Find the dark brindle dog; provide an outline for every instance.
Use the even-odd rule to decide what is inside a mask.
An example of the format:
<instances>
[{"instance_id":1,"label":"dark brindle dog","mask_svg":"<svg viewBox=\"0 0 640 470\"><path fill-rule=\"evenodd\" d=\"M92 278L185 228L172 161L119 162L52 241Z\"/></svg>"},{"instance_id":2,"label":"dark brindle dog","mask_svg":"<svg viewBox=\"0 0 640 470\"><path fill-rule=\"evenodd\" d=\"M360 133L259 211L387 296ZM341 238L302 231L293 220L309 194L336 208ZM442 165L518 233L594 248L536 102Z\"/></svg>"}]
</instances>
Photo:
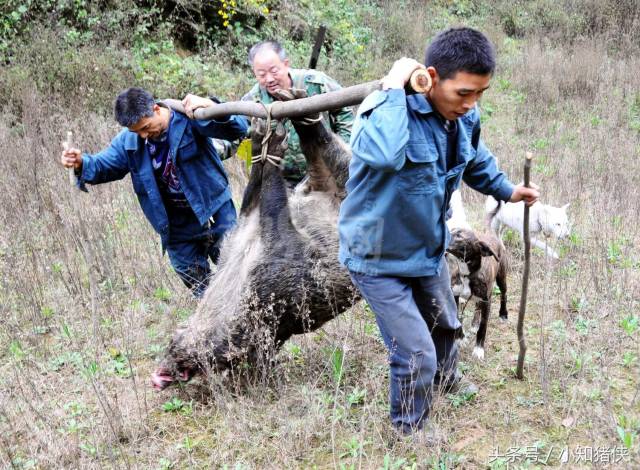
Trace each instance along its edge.
<instances>
[{"instance_id":1,"label":"dark brindle dog","mask_svg":"<svg viewBox=\"0 0 640 470\"><path fill-rule=\"evenodd\" d=\"M484 359L484 346L494 284L498 284L501 294L501 299L499 316L503 320L507 320L508 314L506 305L507 301L507 275L508 261L506 251L502 242L494 236L489 234L476 235L472 230L457 228L451 232L451 241L447 251L465 264L468 269L468 281L471 296L477 297L475 319L479 319L479 325L476 337L476 345L473 352L474 356L480 359ZM451 267L452 277L452 286L457 303L463 290L464 276L460 274L462 271L456 261L448 258Z\"/></svg>"}]
</instances>

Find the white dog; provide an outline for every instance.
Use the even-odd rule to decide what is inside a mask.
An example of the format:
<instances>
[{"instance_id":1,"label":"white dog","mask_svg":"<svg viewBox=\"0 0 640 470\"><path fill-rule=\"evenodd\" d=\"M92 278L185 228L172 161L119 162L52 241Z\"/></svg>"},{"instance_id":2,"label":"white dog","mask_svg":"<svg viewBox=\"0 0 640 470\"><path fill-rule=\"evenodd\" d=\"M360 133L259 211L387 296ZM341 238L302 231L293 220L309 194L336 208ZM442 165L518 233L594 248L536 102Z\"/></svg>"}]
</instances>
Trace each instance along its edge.
<instances>
[{"instance_id":1,"label":"white dog","mask_svg":"<svg viewBox=\"0 0 640 470\"><path fill-rule=\"evenodd\" d=\"M568 203L559 208L537 202L530 207L529 224L532 245L541 249L549 256L555 259L559 258L559 254L548 245L548 238L553 237L561 239L569 235L570 231L570 226L567 214ZM512 203L499 203L489 195L485 204L485 212L489 215L491 229L498 235L501 227L505 225L519 232L522 238L523 228L524 202ZM536 236L541 234L545 237L545 241L540 241Z\"/></svg>"},{"instance_id":2,"label":"white dog","mask_svg":"<svg viewBox=\"0 0 640 470\"><path fill-rule=\"evenodd\" d=\"M446 222L447 226L451 231L455 228L460 228L469 230L473 230L472 229L467 220L466 215L462 201L460 189L456 189L453 193L452 192L449 206L451 210L450 218Z\"/></svg>"}]
</instances>

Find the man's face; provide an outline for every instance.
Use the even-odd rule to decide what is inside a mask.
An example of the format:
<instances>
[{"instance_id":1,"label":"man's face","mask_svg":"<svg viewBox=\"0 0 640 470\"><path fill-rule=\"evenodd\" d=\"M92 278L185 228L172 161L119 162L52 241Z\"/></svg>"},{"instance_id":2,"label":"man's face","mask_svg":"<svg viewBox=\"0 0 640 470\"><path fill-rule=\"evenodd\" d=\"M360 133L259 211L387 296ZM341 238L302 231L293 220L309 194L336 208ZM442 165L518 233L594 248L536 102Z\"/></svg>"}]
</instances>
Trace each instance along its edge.
<instances>
[{"instance_id":1,"label":"man's face","mask_svg":"<svg viewBox=\"0 0 640 470\"><path fill-rule=\"evenodd\" d=\"M277 90L282 89L289 89L292 85L289 75L289 59L281 60L279 56L273 51L268 49L260 52L254 57L252 68L255 76L261 88L266 89L269 94L274 95Z\"/></svg>"},{"instance_id":2,"label":"man's face","mask_svg":"<svg viewBox=\"0 0 640 470\"><path fill-rule=\"evenodd\" d=\"M150 138L153 139L158 138L168 128L168 120L163 112L161 107L156 104L153 110L153 115L149 117L144 117L134 124L127 128L144 139Z\"/></svg>"},{"instance_id":3,"label":"man's face","mask_svg":"<svg viewBox=\"0 0 640 470\"><path fill-rule=\"evenodd\" d=\"M432 75L433 85L429 93L429 97L432 104L445 119L453 120L462 116L473 109L485 90L489 88L489 84L491 79L491 75L480 75L461 71L457 72L454 76L445 80L441 80L433 67L429 67L430 73Z\"/></svg>"}]
</instances>

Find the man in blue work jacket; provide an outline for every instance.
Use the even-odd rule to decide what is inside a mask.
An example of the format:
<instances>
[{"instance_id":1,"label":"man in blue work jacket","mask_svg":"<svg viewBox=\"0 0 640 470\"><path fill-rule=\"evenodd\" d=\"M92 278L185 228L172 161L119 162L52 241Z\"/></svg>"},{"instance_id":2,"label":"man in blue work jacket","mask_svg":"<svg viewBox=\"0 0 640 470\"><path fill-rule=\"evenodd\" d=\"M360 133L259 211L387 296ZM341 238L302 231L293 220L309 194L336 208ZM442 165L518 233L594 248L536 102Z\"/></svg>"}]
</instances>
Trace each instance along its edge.
<instances>
[{"instance_id":1,"label":"man in blue work jacket","mask_svg":"<svg viewBox=\"0 0 640 470\"><path fill-rule=\"evenodd\" d=\"M236 212L232 201L227 176L222 163L209 137L234 140L245 135L248 127L247 120L241 116L230 116L223 120L193 120L156 102L148 91L138 88L128 88L116 98L114 109L116 121L125 127L112 141L109 147L94 155L84 154L78 149L69 149L63 152L61 162L66 168L74 168L78 179L78 186L86 192L85 183L96 184L117 180L129 174L142 210L156 232L160 234L162 246L168 253L172 266L188 288L199 298L206 288L210 271L208 259L216 264L219 254L219 246L225 232L235 224ZM189 94L182 103L190 110L190 102L203 99Z\"/></svg>"},{"instance_id":2,"label":"man in blue work jacket","mask_svg":"<svg viewBox=\"0 0 640 470\"><path fill-rule=\"evenodd\" d=\"M393 426L402 435L435 437L432 425L417 435L412 433L423 428L430 411L433 387L449 390L461 389L462 383L471 394L478 391L469 381L462 382L457 370L456 330L460 328L444 255L450 236L444 221L451 194L463 181L473 188L503 201L534 203L538 197L538 190L513 185L498 168L495 159L480 138L480 120L476 103L488 87L495 67L495 53L492 45L482 33L468 28L456 28L441 32L427 48L425 66L405 57L397 61L383 81L383 90L372 93L360 106L351 137L352 157L347 185L347 196L341 206L339 220L340 260L350 271L353 281L375 313L378 325L390 355L390 415ZM417 68L426 68L434 84L427 95L405 95L404 86Z\"/></svg>"}]
</instances>

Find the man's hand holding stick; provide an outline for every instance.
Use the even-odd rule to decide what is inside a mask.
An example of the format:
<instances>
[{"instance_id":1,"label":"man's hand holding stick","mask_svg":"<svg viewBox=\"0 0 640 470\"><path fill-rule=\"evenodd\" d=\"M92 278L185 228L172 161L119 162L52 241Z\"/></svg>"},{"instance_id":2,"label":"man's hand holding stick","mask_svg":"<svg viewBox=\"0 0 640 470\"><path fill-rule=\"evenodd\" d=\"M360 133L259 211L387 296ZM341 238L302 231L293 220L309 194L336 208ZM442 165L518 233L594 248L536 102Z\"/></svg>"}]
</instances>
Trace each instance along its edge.
<instances>
[{"instance_id":1,"label":"man's hand holding stick","mask_svg":"<svg viewBox=\"0 0 640 470\"><path fill-rule=\"evenodd\" d=\"M73 148L73 135L71 131L68 131L66 139L62 144L64 149L61 158L61 162L64 167L68 169L69 182L72 187L75 186L76 179L75 175L75 171L81 169L82 165L82 155L80 150L76 148Z\"/></svg>"}]
</instances>

